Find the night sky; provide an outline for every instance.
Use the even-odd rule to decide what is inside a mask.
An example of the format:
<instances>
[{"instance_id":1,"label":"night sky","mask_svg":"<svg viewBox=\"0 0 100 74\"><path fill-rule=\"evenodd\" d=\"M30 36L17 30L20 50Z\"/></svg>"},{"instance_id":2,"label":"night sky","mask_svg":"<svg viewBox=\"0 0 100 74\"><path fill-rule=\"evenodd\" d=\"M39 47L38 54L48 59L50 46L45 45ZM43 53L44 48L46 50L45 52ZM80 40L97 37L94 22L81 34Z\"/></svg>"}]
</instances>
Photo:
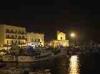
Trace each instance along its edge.
<instances>
[{"instance_id":1,"label":"night sky","mask_svg":"<svg viewBox=\"0 0 100 74\"><path fill-rule=\"evenodd\" d=\"M56 34L56 30L60 30L66 32L67 34L71 32L69 31L74 31L78 32L80 38L85 39L94 40L99 42L100 40L100 9L99 0L98 2L95 0L92 1L88 0L40 0L33 0L30 2L26 1L21 2L15 1L9 2L9 1L5 3L6 2L0 2L0 21L1 25L2 23L14 25L23 26L27 27L27 31L41 32L46 34L46 38L49 39L51 39L55 37L54 34Z\"/></svg>"}]
</instances>

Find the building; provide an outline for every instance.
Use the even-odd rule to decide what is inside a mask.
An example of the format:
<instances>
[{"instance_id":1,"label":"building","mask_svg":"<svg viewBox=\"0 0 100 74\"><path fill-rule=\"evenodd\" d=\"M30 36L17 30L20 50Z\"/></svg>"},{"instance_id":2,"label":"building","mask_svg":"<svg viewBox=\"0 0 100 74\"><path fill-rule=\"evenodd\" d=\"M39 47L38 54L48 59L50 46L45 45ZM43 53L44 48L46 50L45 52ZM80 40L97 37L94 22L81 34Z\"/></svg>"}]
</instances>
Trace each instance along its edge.
<instances>
[{"instance_id":1,"label":"building","mask_svg":"<svg viewBox=\"0 0 100 74\"><path fill-rule=\"evenodd\" d=\"M57 40L61 41L62 39L62 41L65 40L66 40L66 34L62 32L58 31L57 32Z\"/></svg>"},{"instance_id":2,"label":"building","mask_svg":"<svg viewBox=\"0 0 100 74\"><path fill-rule=\"evenodd\" d=\"M62 32L58 31L57 32L57 40L54 40L50 41L50 46L57 47L61 46L64 47L68 47L69 45L69 40L66 39L66 34Z\"/></svg>"},{"instance_id":3,"label":"building","mask_svg":"<svg viewBox=\"0 0 100 74\"><path fill-rule=\"evenodd\" d=\"M34 46L35 45L39 45L44 46L44 34L40 33L36 33L30 32L32 33L27 33L27 44L30 44Z\"/></svg>"},{"instance_id":4,"label":"building","mask_svg":"<svg viewBox=\"0 0 100 74\"><path fill-rule=\"evenodd\" d=\"M26 33L26 29L23 27L14 26L3 24L1 24L0 27L0 46L10 46L14 44L23 45L26 43L26 37L25 39Z\"/></svg>"}]
</instances>

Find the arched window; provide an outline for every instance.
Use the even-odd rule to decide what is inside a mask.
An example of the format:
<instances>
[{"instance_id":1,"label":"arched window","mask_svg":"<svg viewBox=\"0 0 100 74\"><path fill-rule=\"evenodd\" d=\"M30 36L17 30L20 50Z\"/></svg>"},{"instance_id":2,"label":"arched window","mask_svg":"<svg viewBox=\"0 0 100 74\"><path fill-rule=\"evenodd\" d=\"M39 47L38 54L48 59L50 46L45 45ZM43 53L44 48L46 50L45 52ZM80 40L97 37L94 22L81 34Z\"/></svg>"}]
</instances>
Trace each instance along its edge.
<instances>
[{"instance_id":1,"label":"arched window","mask_svg":"<svg viewBox=\"0 0 100 74\"><path fill-rule=\"evenodd\" d=\"M12 39L11 44L14 44L13 40Z\"/></svg>"},{"instance_id":2,"label":"arched window","mask_svg":"<svg viewBox=\"0 0 100 74\"><path fill-rule=\"evenodd\" d=\"M59 38L62 40L62 37Z\"/></svg>"},{"instance_id":3,"label":"arched window","mask_svg":"<svg viewBox=\"0 0 100 74\"><path fill-rule=\"evenodd\" d=\"M9 40L7 40L7 45L9 42Z\"/></svg>"},{"instance_id":4,"label":"arched window","mask_svg":"<svg viewBox=\"0 0 100 74\"><path fill-rule=\"evenodd\" d=\"M6 38L10 38L10 36L8 35L6 35Z\"/></svg>"},{"instance_id":5,"label":"arched window","mask_svg":"<svg viewBox=\"0 0 100 74\"><path fill-rule=\"evenodd\" d=\"M21 36L20 36L17 38L21 39Z\"/></svg>"},{"instance_id":6,"label":"arched window","mask_svg":"<svg viewBox=\"0 0 100 74\"><path fill-rule=\"evenodd\" d=\"M20 41L18 41L18 44L20 44Z\"/></svg>"},{"instance_id":7,"label":"arched window","mask_svg":"<svg viewBox=\"0 0 100 74\"><path fill-rule=\"evenodd\" d=\"M17 33L17 30L15 30L15 33Z\"/></svg>"},{"instance_id":8,"label":"arched window","mask_svg":"<svg viewBox=\"0 0 100 74\"><path fill-rule=\"evenodd\" d=\"M22 36L23 39L25 39L25 36Z\"/></svg>"},{"instance_id":9,"label":"arched window","mask_svg":"<svg viewBox=\"0 0 100 74\"><path fill-rule=\"evenodd\" d=\"M17 38L17 35L15 35L15 38Z\"/></svg>"},{"instance_id":10,"label":"arched window","mask_svg":"<svg viewBox=\"0 0 100 74\"><path fill-rule=\"evenodd\" d=\"M38 39L38 42L40 42L40 39Z\"/></svg>"},{"instance_id":11,"label":"arched window","mask_svg":"<svg viewBox=\"0 0 100 74\"><path fill-rule=\"evenodd\" d=\"M10 32L13 33L14 33L13 29L12 28Z\"/></svg>"},{"instance_id":12,"label":"arched window","mask_svg":"<svg viewBox=\"0 0 100 74\"><path fill-rule=\"evenodd\" d=\"M6 29L6 33L9 33L11 31L8 29Z\"/></svg>"},{"instance_id":13,"label":"arched window","mask_svg":"<svg viewBox=\"0 0 100 74\"><path fill-rule=\"evenodd\" d=\"M14 39L14 36L12 34L11 38Z\"/></svg>"}]
</instances>

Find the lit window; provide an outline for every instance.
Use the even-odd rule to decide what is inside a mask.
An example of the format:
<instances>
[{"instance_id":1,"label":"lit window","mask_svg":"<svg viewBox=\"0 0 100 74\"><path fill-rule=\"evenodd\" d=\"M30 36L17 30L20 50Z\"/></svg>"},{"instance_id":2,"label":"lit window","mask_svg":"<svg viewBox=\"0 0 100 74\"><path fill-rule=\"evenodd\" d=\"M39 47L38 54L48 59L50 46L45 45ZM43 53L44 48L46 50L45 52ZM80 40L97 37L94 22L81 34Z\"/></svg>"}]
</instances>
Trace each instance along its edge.
<instances>
[{"instance_id":1,"label":"lit window","mask_svg":"<svg viewBox=\"0 0 100 74\"><path fill-rule=\"evenodd\" d=\"M9 29L6 29L6 32L9 33L10 32Z\"/></svg>"},{"instance_id":2,"label":"lit window","mask_svg":"<svg viewBox=\"0 0 100 74\"><path fill-rule=\"evenodd\" d=\"M6 35L6 38L10 38L9 35Z\"/></svg>"}]
</instances>

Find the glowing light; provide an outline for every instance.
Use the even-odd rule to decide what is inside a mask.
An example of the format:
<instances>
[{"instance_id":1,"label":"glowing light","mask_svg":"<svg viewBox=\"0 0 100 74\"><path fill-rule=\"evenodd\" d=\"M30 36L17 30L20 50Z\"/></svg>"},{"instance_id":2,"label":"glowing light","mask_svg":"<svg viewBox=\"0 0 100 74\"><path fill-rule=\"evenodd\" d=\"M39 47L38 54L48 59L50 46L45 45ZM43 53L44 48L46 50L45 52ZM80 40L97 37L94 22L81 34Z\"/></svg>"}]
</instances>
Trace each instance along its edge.
<instances>
[{"instance_id":1,"label":"glowing light","mask_svg":"<svg viewBox=\"0 0 100 74\"><path fill-rule=\"evenodd\" d=\"M79 65L78 56L76 55L72 56L71 56L70 60L69 69L69 74L79 74Z\"/></svg>"},{"instance_id":2,"label":"glowing light","mask_svg":"<svg viewBox=\"0 0 100 74\"><path fill-rule=\"evenodd\" d=\"M76 34L75 33L71 33L70 35L72 38L76 37Z\"/></svg>"},{"instance_id":3,"label":"glowing light","mask_svg":"<svg viewBox=\"0 0 100 74\"><path fill-rule=\"evenodd\" d=\"M62 32L58 31L57 34L57 40L66 40L66 34Z\"/></svg>"},{"instance_id":4,"label":"glowing light","mask_svg":"<svg viewBox=\"0 0 100 74\"><path fill-rule=\"evenodd\" d=\"M4 52L0 52L0 55L5 55L5 53Z\"/></svg>"},{"instance_id":5,"label":"glowing light","mask_svg":"<svg viewBox=\"0 0 100 74\"><path fill-rule=\"evenodd\" d=\"M26 44L29 46L32 46L34 48L38 47L40 44L39 42L31 42Z\"/></svg>"}]
</instances>

